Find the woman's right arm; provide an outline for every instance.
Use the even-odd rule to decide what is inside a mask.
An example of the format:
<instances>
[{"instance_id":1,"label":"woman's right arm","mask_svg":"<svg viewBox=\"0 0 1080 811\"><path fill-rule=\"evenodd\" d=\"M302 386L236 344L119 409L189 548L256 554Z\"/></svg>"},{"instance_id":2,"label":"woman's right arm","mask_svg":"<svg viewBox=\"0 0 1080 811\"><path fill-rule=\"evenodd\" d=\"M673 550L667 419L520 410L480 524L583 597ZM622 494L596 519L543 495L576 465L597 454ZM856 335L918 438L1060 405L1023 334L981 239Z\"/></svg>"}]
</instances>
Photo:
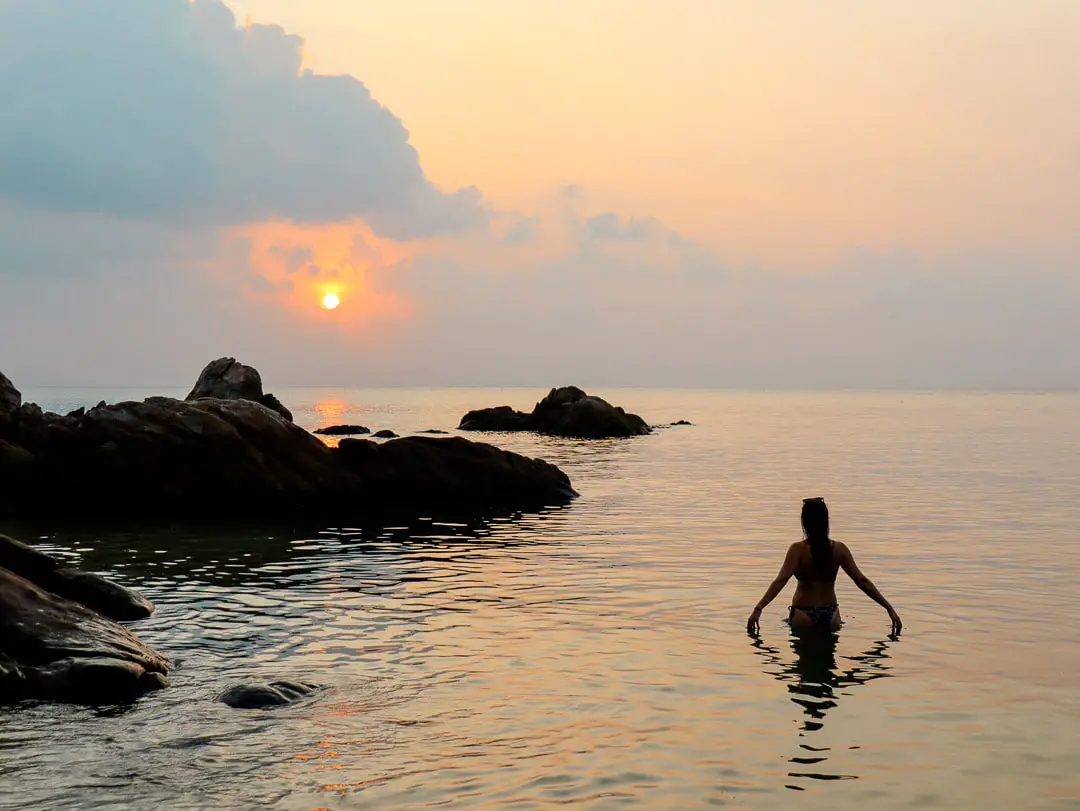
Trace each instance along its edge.
<instances>
[{"instance_id":1,"label":"woman's right arm","mask_svg":"<svg viewBox=\"0 0 1080 811\"><path fill-rule=\"evenodd\" d=\"M902 629L902 623L897 613L888 601L880 592L870 579L858 568L849 549L843 544L837 544L840 548L840 565L860 590L886 610L892 623L892 632L897 635Z\"/></svg>"}]
</instances>

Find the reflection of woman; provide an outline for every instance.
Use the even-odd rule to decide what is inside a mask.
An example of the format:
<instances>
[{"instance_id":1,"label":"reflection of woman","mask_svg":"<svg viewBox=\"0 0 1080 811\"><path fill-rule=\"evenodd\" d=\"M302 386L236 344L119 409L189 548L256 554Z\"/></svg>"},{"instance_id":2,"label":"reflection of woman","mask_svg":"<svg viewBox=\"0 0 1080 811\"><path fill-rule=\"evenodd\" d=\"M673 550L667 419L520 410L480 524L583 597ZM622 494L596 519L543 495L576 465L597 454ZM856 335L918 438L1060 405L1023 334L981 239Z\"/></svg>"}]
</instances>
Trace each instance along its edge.
<instances>
[{"instance_id":1,"label":"reflection of woman","mask_svg":"<svg viewBox=\"0 0 1080 811\"><path fill-rule=\"evenodd\" d=\"M790 546L780 571L752 612L747 622L747 630L756 634L762 611L782 590L794 574L798 583L789 612L790 626L796 634L837 631L841 624L835 592L835 581L838 570L842 568L859 588L888 612L894 636L900 632L902 624L897 613L869 579L858 568L848 547L829 538L829 511L822 498L804 499L801 518L805 539Z\"/></svg>"},{"instance_id":2,"label":"reflection of woman","mask_svg":"<svg viewBox=\"0 0 1080 811\"><path fill-rule=\"evenodd\" d=\"M875 643L860 655L844 657L857 664L847 669L838 666L836 655L838 635L833 634L792 637L791 644L795 657L794 662L785 662L778 650L765 644L759 636L754 638L752 645L772 666L778 666L779 670L766 671L776 678L789 683L788 688L794 702L800 705L809 718L803 728L808 731L820 728L825 712L835 705L841 690L891 675L884 661L888 659L888 643L884 640Z\"/></svg>"}]
</instances>

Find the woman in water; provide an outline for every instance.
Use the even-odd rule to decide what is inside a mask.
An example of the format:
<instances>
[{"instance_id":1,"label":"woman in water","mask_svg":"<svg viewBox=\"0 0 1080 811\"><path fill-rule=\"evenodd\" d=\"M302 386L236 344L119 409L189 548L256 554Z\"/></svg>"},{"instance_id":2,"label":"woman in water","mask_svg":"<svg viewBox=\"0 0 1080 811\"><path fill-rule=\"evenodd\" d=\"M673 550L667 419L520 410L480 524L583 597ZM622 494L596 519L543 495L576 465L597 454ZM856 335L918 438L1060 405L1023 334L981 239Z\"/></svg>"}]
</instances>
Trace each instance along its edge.
<instances>
[{"instance_id":1,"label":"woman in water","mask_svg":"<svg viewBox=\"0 0 1080 811\"><path fill-rule=\"evenodd\" d=\"M800 635L813 631L836 631L842 626L835 591L835 581L838 570L842 568L859 588L888 612L892 625L893 636L899 633L903 625L895 610L870 580L858 568L846 544L829 539L829 510L822 497L803 500L801 519L805 540L791 544L780 571L752 612L746 625L751 634L757 633L761 612L781 591L794 574L798 583L789 612L789 621L793 632Z\"/></svg>"}]
</instances>

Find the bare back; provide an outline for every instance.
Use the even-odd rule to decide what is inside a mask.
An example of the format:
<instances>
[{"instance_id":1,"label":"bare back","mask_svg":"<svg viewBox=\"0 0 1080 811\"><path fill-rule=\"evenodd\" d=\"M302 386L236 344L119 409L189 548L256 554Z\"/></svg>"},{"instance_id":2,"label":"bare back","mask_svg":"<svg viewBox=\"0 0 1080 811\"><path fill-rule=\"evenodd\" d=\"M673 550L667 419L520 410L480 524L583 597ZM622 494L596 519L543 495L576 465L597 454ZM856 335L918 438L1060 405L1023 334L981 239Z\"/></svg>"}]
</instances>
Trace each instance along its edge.
<instances>
[{"instance_id":1,"label":"bare back","mask_svg":"<svg viewBox=\"0 0 1080 811\"><path fill-rule=\"evenodd\" d=\"M809 543L804 540L793 543L788 553L795 557L793 573L797 580L797 585L792 601L793 606L810 606L831 605L837 603L835 588L836 577L846 557L849 553L846 546L841 543L833 541L831 546L832 558L829 572L825 574L817 571L814 563L812 551Z\"/></svg>"}]
</instances>

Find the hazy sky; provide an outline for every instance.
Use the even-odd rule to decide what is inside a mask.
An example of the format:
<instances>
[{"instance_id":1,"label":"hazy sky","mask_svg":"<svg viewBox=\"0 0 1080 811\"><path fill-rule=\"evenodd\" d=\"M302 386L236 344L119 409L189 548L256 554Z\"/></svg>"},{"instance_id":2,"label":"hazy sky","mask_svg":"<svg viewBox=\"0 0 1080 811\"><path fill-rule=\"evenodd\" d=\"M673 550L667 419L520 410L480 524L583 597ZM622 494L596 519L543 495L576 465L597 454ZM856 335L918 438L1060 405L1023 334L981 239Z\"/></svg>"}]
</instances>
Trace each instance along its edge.
<instances>
[{"instance_id":1,"label":"hazy sky","mask_svg":"<svg viewBox=\"0 0 1080 811\"><path fill-rule=\"evenodd\" d=\"M231 0L0 0L0 368L18 384L186 384L210 358L230 353L258 366L270 384L431 384L978 387L1080 386L1080 113L1080 4L1072 0L953 0L949 3L779 0ZM318 306L326 292L338 292L343 305L331 313Z\"/></svg>"}]
</instances>

